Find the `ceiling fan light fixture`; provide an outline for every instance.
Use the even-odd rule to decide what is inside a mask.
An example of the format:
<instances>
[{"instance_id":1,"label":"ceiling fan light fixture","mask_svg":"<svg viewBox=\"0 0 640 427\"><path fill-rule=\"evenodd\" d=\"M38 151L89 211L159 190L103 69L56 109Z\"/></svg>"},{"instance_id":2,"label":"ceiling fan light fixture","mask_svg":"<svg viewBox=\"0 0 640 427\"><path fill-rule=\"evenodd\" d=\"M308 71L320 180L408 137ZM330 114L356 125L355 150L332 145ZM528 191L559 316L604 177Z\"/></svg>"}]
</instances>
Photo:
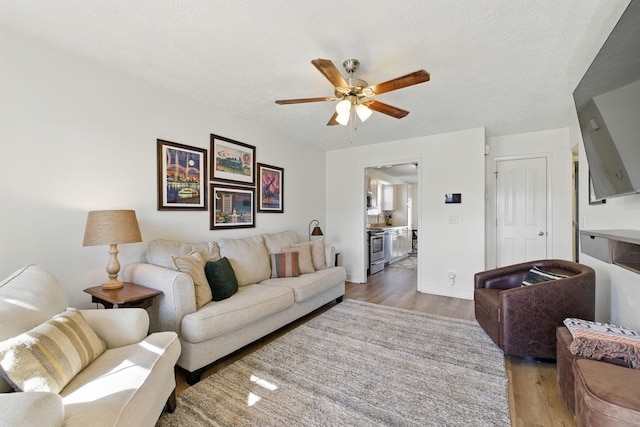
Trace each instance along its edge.
<instances>
[{"instance_id":1,"label":"ceiling fan light fixture","mask_svg":"<svg viewBox=\"0 0 640 427\"><path fill-rule=\"evenodd\" d=\"M363 104L358 104L355 109L356 112L359 118L362 122L364 122L372 115L372 111L368 107Z\"/></svg>"},{"instance_id":2,"label":"ceiling fan light fixture","mask_svg":"<svg viewBox=\"0 0 640 427\"><path fill-rule=\"evenodd\" d=\"M336 121L341 125L345 126L348 124L350 117L350 113L348 110L347 112L341 113L339 113L336 117Z\"/></svg>"},{"instance_id":3,"label":"ceiling fan light fixture","mask_svg":"<svg viewBox=\"0 0 640 427\"><path fill-rule=\"evenodd\" d=\"M341 100L336 106L335 110L338 114L339 115L348 115L352 106L350 100L346 99Z\"/></svg>"}]
</instances>

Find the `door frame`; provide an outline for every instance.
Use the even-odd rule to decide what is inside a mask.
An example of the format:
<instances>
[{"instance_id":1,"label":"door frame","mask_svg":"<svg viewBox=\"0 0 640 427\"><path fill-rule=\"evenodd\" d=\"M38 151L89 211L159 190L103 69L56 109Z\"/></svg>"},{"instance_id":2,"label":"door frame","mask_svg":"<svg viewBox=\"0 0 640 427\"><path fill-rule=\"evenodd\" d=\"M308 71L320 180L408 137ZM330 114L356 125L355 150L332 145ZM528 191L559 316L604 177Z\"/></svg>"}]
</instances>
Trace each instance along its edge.
<instances>
[{"instance_id":1,"label":"door frame","mask_svg":"<svg viewBox=\"0 0 640 427\"><path fill-rule=\"evenodd\" d=\"M486 235L488 244L486 250L486 265L487 269L492 269L497 267L497 207L497 184L496 175L498 162L516 160L525 160L537 158L544 158L546 162L546 178L547 186L546 191L547 207L546 211L547 233L547 257L552 258L553 239L554 237L553 231L552 212L552 176L551 172L552 164L552 153L544 152L521 155L495 157L491 159L491 171L489 174L490 181L489 188L489 195L486 207L487 227L485 235Z\"/></svg>"}]
</instances>

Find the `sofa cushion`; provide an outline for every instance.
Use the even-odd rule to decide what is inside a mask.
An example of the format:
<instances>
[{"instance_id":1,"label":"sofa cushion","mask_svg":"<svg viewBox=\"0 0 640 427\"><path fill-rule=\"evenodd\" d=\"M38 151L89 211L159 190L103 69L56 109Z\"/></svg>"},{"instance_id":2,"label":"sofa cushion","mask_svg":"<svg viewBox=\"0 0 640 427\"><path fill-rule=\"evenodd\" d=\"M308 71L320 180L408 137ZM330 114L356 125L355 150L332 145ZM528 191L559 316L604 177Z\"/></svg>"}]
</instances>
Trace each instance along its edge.
<instances>
[{"instance_id":1,"label":"sofa cushion","mask_svg":"<svg viewBox=\"0 0 640 427\"><path fill-rule=\"evenodd\" d=\"M238 289L238 283L236 277L229 261L225 256L219 260L215 261L208 261L205 265L205 274L208 282L211 289L213 301L221 301L230 297L236 293Z\"/></svg>"},{"instance_id":2,"label":"sofa cushion","mask_svg":"<svg viewBox=\"0 0 640 427\"><path fill-rule=\"evenodd\" d=\"M566 278L569 276L561 274L543 270L535 266L529 270L522 283L522 286L526 286L534 284L556 280Z\"/></svg>"},{"instance_id":3,"label":"sofa cushion","mask_svg":"<svg viewBox=\"0 0 640 427\"><path fill-rule=\"evenodd\" d=\"M257 283L270 277L271 271L269 255L263 241L263 236L256 236L252 237L237 239L225 238L221 239L217 242L220 249L221 256L227 257L235 273L239 286Z\"/></svg>"},{"instance_id":4,"label":"sofa cushion","mask_svg":"<svg viewBox=\"0 0 640 427\"><path fill-rule=\"evenodd\" d=\"M311 252L311 245L303 245L296 247L287 247L282 249L282 253L294 252L298 252L298 264L299 270L301 274L311 273L315 272Z\"/></svg>"},{"instance_id":5,"label":"sofa cushion","mask_svg":"<svg viewBox=\"0 0 640 427\"><path fill-rule=\"evenodd\" d=\"M196 307L197 310L212 300L212 290L205 274L205 262L200 253L196 251L193 251L185 256L176 256L172 257L176 267L181 272L189 274L194 282Z\"/></svg>"},{"instance_id":6,"label":"sofa cushion","mask_svg":"<svg viewBox=\"0 0 640 427\"><path fill-rule=\"evenodd\" d=\"M64 290L54 275L45 269L37 265L28 265L16 271L0 283L0 334L0 341L16 336L33 328L62 312L68 307L69 303ZM16 304L16 300L22 302L22 304Z\"/></svg>"},{"instance_id":7,"label":"sofa cushion","mask_svg":"<svg viewBox=\"0 0 640 427\"><path fill-rule=\"evenodd\" d=\"M220 252L216 242L188 243L184 243L170 240L160 239L150 241L145 254L145 258L148 263L177 271L177 268L173 260L173 256L186 256L194 251L199 252L205 262L207 261L220 259Z\"/></svg>"},{"instance_id":8,"label":"sofa cushion","mask_svg":"<svg viewBox=\"0 0 640 427\"><path fill-rule=\"evenodd\" d=\"M255 284L251 284L239 288L237 293L231 298L218 302L209 304L196 312L188 314L182 319L180 336L188 342L193 343L202 342L258 322L270 315L280 312L294 304L294 296L292 290L284 287L271 287Z\"/></svg>"},{"instance_id":9,"label":"sofa cushion","mask_svg":"<svg viewBox=\"0 0 640 427\"><path fill-rule=\"evenodd\" d=\"M324 241L324 239L319 239L308 242L301 243L290 245L295 248L300 248L304 246L309 246L311 252L313 264L315 270L319 270L327 268Z\"/></svg>"},{"instance_id":10,"label":"sofa cushion","mask_svg":"<svg viewBox=\"0 0 640 427\"><path fill-rule=\"evenodd\" d=\"M270 255L271 259L272 278L288 278L297 277L300 275L298 263L298 254L297 250L292 252L280 253Z\"/></svg>"},{"instance_id":11,"label":"sofa cushion","mask_svg":"<svg viewBox=\"0 0 640 427\"><path fill-rule=\"evenodd\" d=\"M58 393L72 380L75 375L91 363L106 350L106 345L89 326L79 311L72 310L63 313L51 319L29 331L0 343L0 362L5 378L19 391L46 391Z\"/></svg>"},{"instance_id":12,"label":"sofa cushion","mask_svg":"<svg viewBox=\"0 0 640 427\"><path fill-rule=\"evenodd\" d=\"M283 252L283 248L290 247L292 244L299 243L298 234L294 231L284 231L279 233L269 234L264 234L263 236L265 245L269 253L270 254Z\"/></svg>"},{"instance_id":13,"label":"sofa cushion","mask_svg":"<svg viewBox=\"0 0 640 427\"><path fill-rule=\"evenodd\" d=\"M640 386L640 371L606 363L585 359L577 359L573 365L575 389L575 396L576 426L618 427L640 426L640 394L638 390Z\"/></svg>"},{"instance_id":14,"label":"sofa cushion","mask_svg":"<svg viewBox=\"0 0 640 427\"><path fill-rule=\"evenodd\" d=\"M294 278L276 278L266 280L260 283L261 286L270 287L282 287L289 288L294 292L295 302L302 302L310 299L336 286L336 283L345 281L345 270L341 267L333 267L317 271L311 274L304 274Z\"/></svg>"}]
</instances>

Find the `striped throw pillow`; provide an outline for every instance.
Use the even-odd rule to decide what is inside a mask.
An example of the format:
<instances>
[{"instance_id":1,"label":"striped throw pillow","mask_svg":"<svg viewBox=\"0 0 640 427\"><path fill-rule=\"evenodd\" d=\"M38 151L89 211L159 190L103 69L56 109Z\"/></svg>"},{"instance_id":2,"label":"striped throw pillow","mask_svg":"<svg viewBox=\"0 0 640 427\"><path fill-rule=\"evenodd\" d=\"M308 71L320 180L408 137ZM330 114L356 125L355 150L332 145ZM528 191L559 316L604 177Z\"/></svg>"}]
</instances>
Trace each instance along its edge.
<instances>
[{"instance_id":1,"label":"striped throw pillow","mask_svg":"<svg viewBox=\"0 0 640 427\"><path fill-rule=\"evenodd\" d=\"M298 259L298 252L289 252L287 253L271 254L272 279L273 278L298 277L300 275Z\"/></svg>"},{"instance_id":2,"label":"striped throw pillow","mask_svg":"<svg viewBox=\"0 0 640 427\"><path fill-rule=\"evenodd\" d=\"M568 276L556 273L545 271L534 266L529 271L523 281L521 286L526 286L539 283L560 279L567 278Z\"/></svg>"},{"instance_id":3,"label":"striped throw pillow","mask_svg":"<svg viewBox=\"0 0 640 427\"><path fill-rule=\"evenodd\" d=\"M59 393L73 378L77 374L106 350L106 344L93 331L79 311L69 310L41 324L29 331L0 343L0 373L16 391L44 391Z\"/></svg>"}]
</instances>

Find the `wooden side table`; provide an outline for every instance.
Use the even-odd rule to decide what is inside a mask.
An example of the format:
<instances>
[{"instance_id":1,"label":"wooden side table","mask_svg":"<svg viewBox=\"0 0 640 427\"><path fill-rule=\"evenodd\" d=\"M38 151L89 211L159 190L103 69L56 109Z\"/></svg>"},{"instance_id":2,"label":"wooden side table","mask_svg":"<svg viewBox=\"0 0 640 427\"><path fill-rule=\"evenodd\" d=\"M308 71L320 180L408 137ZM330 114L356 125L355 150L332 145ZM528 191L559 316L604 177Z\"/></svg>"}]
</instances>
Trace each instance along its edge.
<instances>
[{"instance_id":1,"label":"wooden side table","mask_svg":"<svg viewBox=\"0 0 640 427\"><path fill-rule=\"evenodd\" d=\"M154 289L130 283L125 282L122 288L116 289L103 289L101 285L84 289L84 291L92 296L92 302L102 304L106 309L117 308L141 308L145 309L149 307L153 304L153 298L163 292Z\"/></svg>"}]
</instances>

